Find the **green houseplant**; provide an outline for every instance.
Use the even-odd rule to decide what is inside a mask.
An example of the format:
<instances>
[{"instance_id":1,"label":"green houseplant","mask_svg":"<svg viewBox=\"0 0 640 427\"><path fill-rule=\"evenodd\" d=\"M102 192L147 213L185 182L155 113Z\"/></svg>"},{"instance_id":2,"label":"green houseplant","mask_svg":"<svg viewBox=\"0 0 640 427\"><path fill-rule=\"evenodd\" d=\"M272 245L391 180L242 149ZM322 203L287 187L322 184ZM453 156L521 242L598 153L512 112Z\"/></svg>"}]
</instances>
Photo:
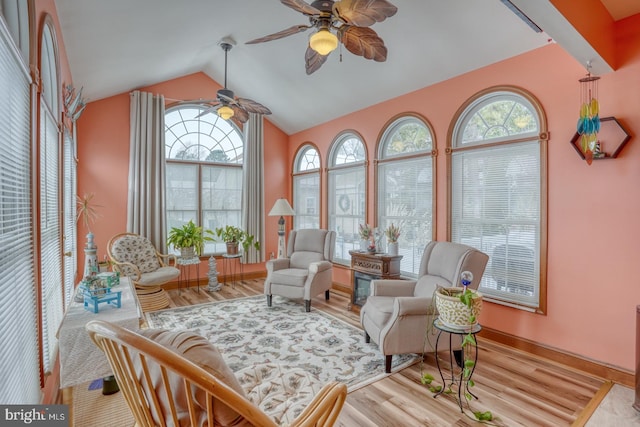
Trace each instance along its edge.
<instances>
[{"instance_id":1,"label":"green houseplant","mask_svg":"<svg viewBox=\"0 0 640 427\"><path fill-rule=\"evenodd\" d=\"M191 220L181 227L172 227L168 235L167 244L173 247L181 252L181 256L185 258L189 258L196 255L200 255L205 241L212 241L212 238L204 235L203 227L197 225Z\"/></svg>"},{"instance_id":2,"label":"green houseplant","mask_svg":"<svg viewBox=\"0 0 640 427\"><path fill-rule=\"evenodd\" d=\"M475 360L472 356L472 348L477 347L475 338L474 327L477 323L477 319L482 307L482 293L467 288L473 280L473 274L468 271L461 272L461 287L447 288L438 287L435 291L432 300L436 305L440 320L446 327L464 332L460 350L456 360L462 370L457 385L461 390L466 383L466 389L463 395L469 409L473 415L472 419L484 423L490 424L495 419L491 411L475 411L471 409L470 402L475 396L468 391L468 387L472 387L475 385L471 377L475 368ZM442 386L433 384L434 377L429 373L423 373L421 380L422 384L428 386L431 392L438 394L442 392ZM452 383L444 393L453 394L451 389ZM463 402L459 402L461 410Z\"/></svg>"},{"instance_id":3,"label":"green houseplant","mask_svg":"<svg viewBox=\"0 0 640 427\"><path fill-rule=\"evenodd\" d=\"M235 226L227 225L228 226L216 228L215 233L216 241L224 241L227 245L227 253L231 255L238 253L238 246L242 245L244 252L246 253L250 247L254 247L256 250L260 250L260 242L256 240L254 236L248 233L240 228Z\"/></svg>"}]
</instances>

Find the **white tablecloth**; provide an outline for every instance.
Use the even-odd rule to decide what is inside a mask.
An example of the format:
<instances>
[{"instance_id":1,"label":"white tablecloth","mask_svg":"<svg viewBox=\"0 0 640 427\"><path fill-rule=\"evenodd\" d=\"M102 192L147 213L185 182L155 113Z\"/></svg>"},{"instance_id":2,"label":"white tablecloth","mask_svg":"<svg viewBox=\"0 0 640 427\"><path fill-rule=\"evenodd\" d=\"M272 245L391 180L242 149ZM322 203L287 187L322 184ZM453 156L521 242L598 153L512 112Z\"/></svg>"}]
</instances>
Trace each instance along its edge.
<instances>
[{"instance_id":1,"label":"white tablecloth","mask_svg":"<svg viewBox=\"0 0 640 427\"><path fill-rule=\"evenodd\" d=\"M132 330L138 329L142 315L133 288L129 279L125 277L120 279L120 285L112 288L112 291L122 291L121 298L121 308L116 308L113 304L99 304L99 313L94 313L84 309L83 303L72 301L64 317L58 332L61 375L61 388L68 387L105 377L113 374L102 351L91 341L84 325L91 320L104 320Z\"/></svg>"}]
</instances>

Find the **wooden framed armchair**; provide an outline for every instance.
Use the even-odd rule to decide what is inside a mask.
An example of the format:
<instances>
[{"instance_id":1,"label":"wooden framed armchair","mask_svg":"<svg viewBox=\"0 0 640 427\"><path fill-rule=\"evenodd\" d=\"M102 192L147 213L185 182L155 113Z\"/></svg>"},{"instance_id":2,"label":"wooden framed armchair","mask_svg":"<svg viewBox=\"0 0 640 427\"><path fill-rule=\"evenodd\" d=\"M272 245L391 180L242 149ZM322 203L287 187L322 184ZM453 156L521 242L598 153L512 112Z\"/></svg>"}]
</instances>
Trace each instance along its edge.
<instances>
[{"instance_id":1,"label":"wooden framed armchair","mask_svg":"<svg viewBox=\"0 0 640 427\"><path fill-rule=\"evenodd\" d=\"M457 243L432 241L426 247L422 256L417 280L372 280L370 294L361 310L360 316L365 335L365 342L375 341L385 357L385 371L390 374L393 354L419 353L434 351L435 337L431 343L424 338L428 325L439 315L432 300L436 286L447 287L460 286L460 275L464 270L473 273L473 281L468 288L477 289L484 273L489 257L484 253L472 247Z\"/></svg>"},{"instance_id":2,"label":"wooden framed armchair","mask_svg":"<svg viewBox=\"0 0 640 427\"><path fill-rule=\"evenodd\" d=\"M119 271L124 276L130 277L135 287L139 302L143 311L149 311L158 310L169 306L169 299L161 285L178 278L180 274L179 269L175 267L176 256L172 255L162 254L158 252L148 238L132 233L121 233L112 237L107 245L107 253L115 271ZM173 266L169 264L173 261Z\"/></svg>"},{"instance_id":3,"label":"wooden framed armchair","mask_svg":"<svg viewBox=\"0 0 640 427\"><path fill-rule=\"evenodd\" d=\"M137 333L103 321L93 321L85 325L92 340L105 354L138 426L249 426L268 427L282 425L305 427L330 427L336 422L346 398L346 385L334 381L322 386L317 379L302 369L284 370L281 366L268 363L244 369L234 374L225 363L217 348L204 338L190 331L143 330Z\"/></svg>"}]
</instances>

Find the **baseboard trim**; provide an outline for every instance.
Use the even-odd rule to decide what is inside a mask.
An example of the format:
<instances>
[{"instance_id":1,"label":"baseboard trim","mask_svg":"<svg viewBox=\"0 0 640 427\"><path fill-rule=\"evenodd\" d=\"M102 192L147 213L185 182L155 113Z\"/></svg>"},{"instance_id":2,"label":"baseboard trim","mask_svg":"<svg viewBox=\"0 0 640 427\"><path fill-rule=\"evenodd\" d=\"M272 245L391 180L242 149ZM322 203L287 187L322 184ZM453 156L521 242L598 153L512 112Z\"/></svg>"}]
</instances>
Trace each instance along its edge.
<instances>
[{"instance_id":1,"label":"baseboard trim","mask_svg":"<svg viewBox=\"0 0 640 427\"><path fill-rule=\"evenodd\" d=\"M583 372L633 388L635 385L635 374L624 369L588 359L582 356L544 345L500 331L482 326L484 327L478 335L483 338L553 361Z\"/></svg>"}]
</instances>

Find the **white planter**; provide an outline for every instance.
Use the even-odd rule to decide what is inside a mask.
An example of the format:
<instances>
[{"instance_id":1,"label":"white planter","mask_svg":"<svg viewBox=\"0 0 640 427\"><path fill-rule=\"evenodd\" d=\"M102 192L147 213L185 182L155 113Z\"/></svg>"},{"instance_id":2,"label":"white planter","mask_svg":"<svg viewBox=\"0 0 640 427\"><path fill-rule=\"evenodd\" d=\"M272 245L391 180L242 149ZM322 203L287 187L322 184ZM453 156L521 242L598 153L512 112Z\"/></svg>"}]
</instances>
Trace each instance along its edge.
<instances>
[{"instance_id":1,"label":"white planter","mask_svg":"<svg viewBox=\"0 0 640 427\"><path fill-rule=\"evenodd\" d=\"M194 247L190 247L186 248L180 248L181 258L187 259L189 258L193 258L196 256Z\"/></svg>"},{"instance_id":2,"label":"white planter","mask_svg":"<svg viewBox=\"0 0 640 427\"><path fill-rule=\"evenodd\" d=\"M369 242L368 240L361 239L359 243L360 249L360 251L364 251L365 252L368 250Z\"/></svg>"},{"instance_id":3,"label":"white planter","mask_svg":"<svg viewBox=\"0 0 640 427\"><path fill-rule=\"evenodd\" d=\"M472 300L472 307L470 308L460 301L460 296L464 289L461 287L454 287L450 288L438 288L436 295L436 307L438 311L440 321L446 326L453 329L465 330L474 325L477 324L478 318L482 308L482 294L475 290L471 290L475 295ZM471 315L475 316L475 322L470 324L469 321ZM446 292L453 295L444 294Z\"/></svg>"},{"instance_id":4,"label":"white planter","mask_svg":"<svg viewBox=\"0 0 640 427\"><path fill-rule=\"evenodd\" d=\"M398 254L398 242L389 242L387 245L387 253L392 256L397 256Z\"/></svg>"}]
</instances>

